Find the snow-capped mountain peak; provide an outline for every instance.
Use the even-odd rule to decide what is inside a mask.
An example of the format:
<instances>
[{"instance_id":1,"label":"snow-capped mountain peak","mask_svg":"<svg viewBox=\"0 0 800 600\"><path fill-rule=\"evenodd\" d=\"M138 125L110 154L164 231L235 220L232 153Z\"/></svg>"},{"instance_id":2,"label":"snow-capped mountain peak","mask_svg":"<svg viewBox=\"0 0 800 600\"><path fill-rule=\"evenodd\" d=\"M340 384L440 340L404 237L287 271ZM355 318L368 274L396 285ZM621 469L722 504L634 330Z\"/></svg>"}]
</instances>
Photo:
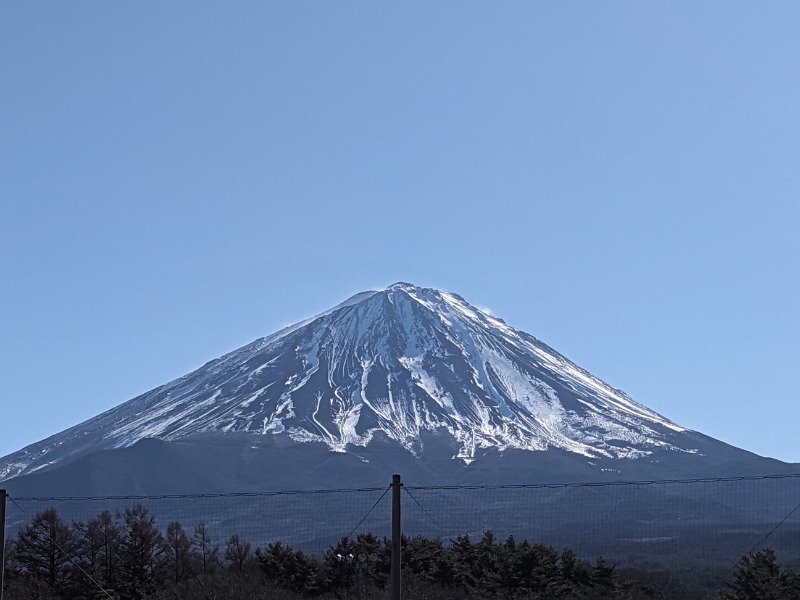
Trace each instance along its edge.
<instances>
[{"instance_id":1,"label":"snow-capped mountain peak","mask_svg":"<svg viewBox=\"0 0 800 600\"><path fill-rule=\"evenodd\" d=\"M419 457L425 454L424 434L437 433L452 437L459 448L454 458L470 463L486 448L538 451L557 449L588 458L638 458L660 449L694 452L678 439L684 429L601 381L535 338L482 311L455 294L398 282L383 290L360 293L329 310L263 338L212 361L193 372L131 400L66 431L0 460L0 481L103 448L123 448L145 438L173 440L208 432L246 432L255 436L282 436L296 443L320 443L337 453L368 445L378 435L388 437Z\"/></svg>"}]
</instances>

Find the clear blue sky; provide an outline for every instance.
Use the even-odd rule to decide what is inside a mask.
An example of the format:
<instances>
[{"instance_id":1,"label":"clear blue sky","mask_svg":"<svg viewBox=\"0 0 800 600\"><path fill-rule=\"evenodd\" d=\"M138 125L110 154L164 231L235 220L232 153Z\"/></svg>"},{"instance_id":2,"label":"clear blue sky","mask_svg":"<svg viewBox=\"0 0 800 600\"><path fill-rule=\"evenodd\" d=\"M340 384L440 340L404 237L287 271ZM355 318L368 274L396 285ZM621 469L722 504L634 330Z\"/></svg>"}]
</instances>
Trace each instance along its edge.
<instances>
[{"instance_id":1,"label":"clear blue sky","mask_svg":"<svg viewBox=\"0 0 800 600\"><path fill-rule=\"evenodd\" d=\"M4 2L0 9L0 456L18 450L183 374L247 342L334 305L356 292L403 281L450 290L548 343L580 365L674 421L754 452L800 463L797 433L800 318L800 4L792 2L299 2Z\"/></svg>"}]
</instances>

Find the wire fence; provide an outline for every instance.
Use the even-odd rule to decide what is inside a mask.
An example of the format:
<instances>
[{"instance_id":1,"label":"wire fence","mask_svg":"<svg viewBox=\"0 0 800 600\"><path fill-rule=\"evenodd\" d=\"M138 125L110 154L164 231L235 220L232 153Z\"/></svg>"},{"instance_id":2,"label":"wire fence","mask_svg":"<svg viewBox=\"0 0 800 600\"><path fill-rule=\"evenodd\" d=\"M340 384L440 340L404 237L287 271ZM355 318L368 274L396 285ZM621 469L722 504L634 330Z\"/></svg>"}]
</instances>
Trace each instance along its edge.
<instances>
[{"instance_id":1,"label":"wire fence","mask_svg":"<svg viewBox=\"0 0 800 600\"><path fill-rule=\"evenodd\" d=\"M585 558L602 556L619 566L649 570L682 570L701 565L705 568L727 568L744 555L769 546L796 564L800 564L800 475L681 480L522 486L426 487L408 488L414 501L405 503L404 531L452 540L457 535L480 536L489 529L501 540L510 536L560 548L569 547Z\"/></svg>"},{"instance_id":2,"label":"wire fence","mask_svg":"<svg viewBox=\"0 0 800 600\"><path fill-rule=\"evenodd\" d=\"M560 548L570 548L585 559L600 556L619 566L650 570L689 569L701 564L706 568L728 568L744 555L770 546L789 564L800 564L800 474L792 475L603 483L476 486L415 486L405 483L402 496L402 534L442 539L446 544L465 534L474 539L491 530L500 541L510 537ZM342 538L370 532L381 538L391 535L391 496L388 485L384 487L304 491L146 496L64 497L10 497L7 506L7 536L9 540L37 514L52 507L66 524L85 523L106 511L120 519L131 506L144 505L163 531L169 523L179 522L188 533L202 522L211 538L222 545L233 533L260 549L278 541L309 553L323 553Z\"/></svg>"}]
</instances>

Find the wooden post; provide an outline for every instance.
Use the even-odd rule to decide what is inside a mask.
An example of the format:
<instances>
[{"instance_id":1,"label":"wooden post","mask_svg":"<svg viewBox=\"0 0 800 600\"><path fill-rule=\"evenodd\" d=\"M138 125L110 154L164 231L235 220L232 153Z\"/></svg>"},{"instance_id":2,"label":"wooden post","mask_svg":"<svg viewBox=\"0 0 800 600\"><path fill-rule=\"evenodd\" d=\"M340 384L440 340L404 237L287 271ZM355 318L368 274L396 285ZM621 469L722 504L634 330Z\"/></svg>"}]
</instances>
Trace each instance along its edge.
<instances>
[{"instance_id":1,"label":"wooden post","mask_svg":"<svg viewBox=\"0 0 800 600\"><path fill-rule=\"evenodd\" d=\"M0 489L0 600L3 600L4 577L5 555L5 537L6 515L6 505L7 493L5 489Z\"/></svg>"},{"instance_id":2,"label":"wooden post","mask_svg":"<svg viewBox=\"0 0 800 600\"><path fill-rule=\"evenodd\" d=\"M401 512L400 508L401 504L401 478L399 474L394 474L392 481L392 543L391 566L391 600L401 600Z\"/></svg>"}]
</instances>

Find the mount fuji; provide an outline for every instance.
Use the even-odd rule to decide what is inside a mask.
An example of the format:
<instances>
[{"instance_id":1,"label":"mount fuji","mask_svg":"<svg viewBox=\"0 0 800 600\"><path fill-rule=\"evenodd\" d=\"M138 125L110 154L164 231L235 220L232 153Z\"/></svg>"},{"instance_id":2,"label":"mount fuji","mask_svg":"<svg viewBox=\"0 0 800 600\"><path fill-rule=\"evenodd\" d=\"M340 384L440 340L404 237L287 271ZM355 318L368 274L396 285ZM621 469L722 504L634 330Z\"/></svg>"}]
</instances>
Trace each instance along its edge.
<instances>
[{"instance_id":1,"label":"mount fuji","mask_svg":"<svg viewBox=\"0 0 800 600\"><path fill-rule=\"evenodd\" d=\"M371 482L401 468L414 473L419 481L459 483L504 478L504 482L551 478L585 480L643 476L650 478L782 470L783 463L748 453L678 425L597 378L534 337L473 306L455 294L398 282L383 290L362 292L329 310L263 338L212 361L198 369L60 433L0 459L0 481L11 480L18 489L30 492L92 493L251 489L265 486L318 487L325 482Z\"/></svg>"}]
</instances>

